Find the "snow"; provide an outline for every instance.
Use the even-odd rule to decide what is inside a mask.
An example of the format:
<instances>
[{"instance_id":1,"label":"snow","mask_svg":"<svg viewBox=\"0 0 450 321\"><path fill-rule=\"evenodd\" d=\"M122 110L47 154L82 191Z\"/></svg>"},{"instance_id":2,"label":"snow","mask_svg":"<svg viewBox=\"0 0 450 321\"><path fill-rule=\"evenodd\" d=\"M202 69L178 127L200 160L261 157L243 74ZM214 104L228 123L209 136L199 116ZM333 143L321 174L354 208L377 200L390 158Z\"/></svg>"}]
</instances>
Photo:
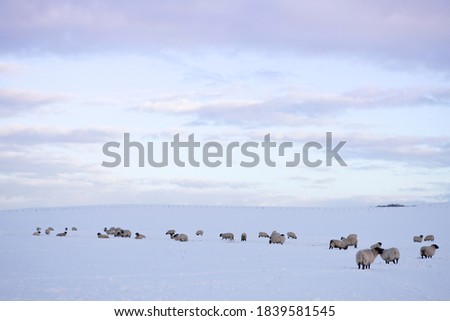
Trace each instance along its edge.
<instances>
[{"instance_id":1,"label":"snow","mask_svg":"<svg viewBox=\"0 0 450 321\"><path fill-rule=\"evenodd\" d=\"M0 211L0 300L246 300L328 300L450 300L449 212L450 204L395 208L306 208L122 205L24 209ZM378 256L370 270L358 270L355 261L356 250L367 247L380 240L385 248L397 246L401 253L399 265L385 264ZM117 238L98 239L96 234L112 226L118 226L147 235L146 239L141 240ZM434 234L439 248L432 259L420 259L419 248L432 242L413 243L412 236ZM329 239L344 236L357 232L359 241L358 249L328 250ZM298 235L298 240L287 240L284 245L269 245L267 239L258 238L258 232L263 231L270 233L274 230L285 233L292 231ZM172 240L164 233L169 229L189 235L189 242L183 243ZM44 228L52 226L56 229L51 235L31 236L37 226ZM219 238L221 232L234 232L235 242L224 241ZM56 237L65 227L69 228L68 237ZM240 242L241 232L247 232L248 242ZM194 235L197 229L205 230L204 237ZM78 232L70 231L71 226L77 226Z\"/></svg>"}]
</instances>

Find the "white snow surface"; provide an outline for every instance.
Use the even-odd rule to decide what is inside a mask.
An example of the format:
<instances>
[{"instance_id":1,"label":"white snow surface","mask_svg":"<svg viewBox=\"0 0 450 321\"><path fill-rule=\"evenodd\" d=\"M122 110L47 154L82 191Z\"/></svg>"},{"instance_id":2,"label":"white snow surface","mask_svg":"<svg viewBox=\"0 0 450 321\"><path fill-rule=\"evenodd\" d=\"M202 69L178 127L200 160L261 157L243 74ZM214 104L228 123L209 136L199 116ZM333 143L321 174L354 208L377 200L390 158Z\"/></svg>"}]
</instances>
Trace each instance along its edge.
<instances>
[{"instance_id":1,"label":"white snow surface","mask_svg":"<svg viewBox=\"0 0 450 321\"><path fill-rule=\"evenodd\" d=\"M55 208L37 208L0 211L0 300L246 300L450 300L450 243L449 204L396 208L310 208L120 205ZM383 248L398 247L401 254L399 264L386 264L378 255L370 270L358 270L355 260L356 251L367 247L380 240ZM119 226L148 236L142 240L118 238L98 239L96 234L112 226ZM419 248L432 242L412 243L413 235L434 234L439 248L432 259L420 259ZM329 239L338 239L351 233L358 233L358 250L352 247L347 250L328 250ZM270 234L273 230L283 233L293 231L299 236L297 240L288 239L283 245L268 244L268 239L256 237L261 230ZM171 240L165 233L169 228L189 235L189 242L183 243ZM31 236L37 226L44 229L51 225L56 230L51 235ZM223 232L232 232L235 236L235 242L221 240L218 235ZM56 233L64 231L66 226L69 230L67 237L56 237ZM248 242L240 242L241 232L247 232ZM197 229L204 229L204 236L195 236ZM71 226L77 226L78 232L71 232Z\"/></svg>"}]
</instances>

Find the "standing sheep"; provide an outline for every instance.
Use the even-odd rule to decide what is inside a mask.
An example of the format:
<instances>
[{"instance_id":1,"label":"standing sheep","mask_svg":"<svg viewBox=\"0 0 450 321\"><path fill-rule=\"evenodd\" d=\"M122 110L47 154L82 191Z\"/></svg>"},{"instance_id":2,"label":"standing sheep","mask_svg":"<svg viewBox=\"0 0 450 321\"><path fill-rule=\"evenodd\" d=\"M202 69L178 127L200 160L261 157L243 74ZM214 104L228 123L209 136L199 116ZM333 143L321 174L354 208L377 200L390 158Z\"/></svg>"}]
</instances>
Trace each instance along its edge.
<instances>
[{"instance_id":1,"label":"standing sheep","mask_svg":"<svg viewBox=\"0 0 450 321\"><path fill-rule=\"evenodd\" d=\"M436 249L439 249L438 245L434 244L433 244L429 246L425 246L421 247L420 252L422 260L424 257L427 258L432 258L435 253Z\"/></svg>"},{"instance_id":2,"label":"standing sheep","mask_svg":"<svg viewBox=\"0 0 450 321\"><path fill-rule=\"evenodd\" d=\"M382 242L378 242L372 245L371 246L370 248L373 249L374 248L381 247L382 246Z\"/></svg>"},{"instance_id":3,"label":"standing sheep","mask_svg":"<svg viewBox=\"0 0 450 321\"><path fill-rule=\"evenodd\" d=\"M259 232L258 237L258 238L262 238L260 237L265 238L269 238L269 235L265 232Z\"/></svg>"},{"instance_id":4,"label":"standing sheep","mask_svg":"<svg viewBox=\"0 0 450 321\"><path fill-rule=\"evenodd\" d=\"M284 244L285 240L285 235L283 234L276 233L272 233L272 236L270 237L269 244Z\"/></svg>"},{"instance_id":5,"label":"standing sheep","mask_svg":"<svg viewBox=\"0 0 450 321\"><path fill-rule=\"evenodd\" d=\"M413 242L416 242L421 243L423 239L423 235L419 235L421 236L414 236L413 238Z\"/></svg>"},{"instance_id":6,"label":"standing sheep","mask_svg":"<svg viewBox=\"0 0 450 321\"><path fill-rule=\"evenodd\" d=\"M246 241L247 239L247 235L245 232L241 234L241 241Z\"/></svg>"},{"instance_id":7,"label":"standing sheep","mask_svg":"<svg viewBox=\"0 0 450 321\"><path fill-rule=\"evenodd\" d=\"M357 234L350 234L346 237L348 238L342 237L341 236L341 240L345 240L347 244L347 246L354 246L354 248L357 248L358 241L357 238Z\"/></svg>"},{"instance_id":8,"label":"standing sheep","mask_svg":"<svg viewBox=\"0 0 450 321\"><path fill-rule=\"evenodd\" d=\"M399 260L400 256L400 253L398 249L394 247L387 249L381 249L383 250L382 253L380 253L381 258L388 264L391 262L393 262L395 264L397 264Z\"/></svg>"},{"instance_id":9,"label":"standing sheep","mask_svg":"<svg viewBox=\"0 0 450 321\"><path fill-rule=\"evenodd\" d=\"M348 246L345 239L344 240L340 240L332 239L329 243L329 249L338 248L340 250L342 249L347 250Z\"/></svg>"},{"instance_id":10,"label":"standing sheep","mask_svg":"<svg viewBox=\"0 0 450 321\"><path fill-rule=\"evenodd\" d=\"M425 235L424 241L434 241L434 235L427 235L426 237Z\"/></svg>"},{"instance_id":11,"label":"standing sheep","mask_svg":"<svg viewBox=\"0 0 450 321\"><path fill-rule=\"evenodd\" d=\"M297 239L297 237L295 233L293 232L289 232L287 233L288 239L292 238L293 239Z\"/></svg>"},{"instance_id":12,"label":"standing sheep","mask_svg":"<svg viewBox=\"0 0 450 321\"><path fill-rule=\"evenodd\" d=\"M45 234L48 235L52 232L50 231L54 231L54 229L52 227L48 227L45 231Z\"/></svg>"},{"instance_id":13,"label":"standing sheep","mask_svg":"<svg viewBox=\"0 0 450 321\"><path fill-rule=\"evenodd\" d=\"M356 254L356 262L358 266L358 269L370 269L370 266L374 261L378 254L381 254L383 250L378 247L374 247L376 248L360 250Z\"/></svg>"},{"instance_id":14,"label":"standing sheep","mask_svg":"<svg viewBox=\"0 0 450 321\"><path fill-rule=\"evenodd\" d=\"M227 239L231 241L234 241L234 234L232 233L222 233L218 236L222 238L222 240Z\"/></svg>"}]
</instances>

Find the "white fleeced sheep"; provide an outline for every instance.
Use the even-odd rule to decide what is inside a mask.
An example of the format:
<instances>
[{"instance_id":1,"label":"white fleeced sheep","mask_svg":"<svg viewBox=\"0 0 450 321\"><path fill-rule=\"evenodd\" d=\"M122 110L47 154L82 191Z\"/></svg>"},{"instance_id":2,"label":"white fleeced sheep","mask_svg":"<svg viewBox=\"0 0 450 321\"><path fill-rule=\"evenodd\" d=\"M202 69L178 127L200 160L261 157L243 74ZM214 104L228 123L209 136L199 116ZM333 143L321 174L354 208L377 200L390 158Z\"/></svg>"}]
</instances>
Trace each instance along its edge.
<instances>
[{"instance_id":1,"label":"white fleeced sheep","mask_svg":"<svg viewBox=\"0 0 450 321\"><path fill-rule=\"evenodd\" d=\"M345 238L346 237L341 237L341 240L345 241L347 244L347 246L354 246L354 248L357 248L358 241L357 236L357 234L350 234Z\"/></svg>"},{"instance_id":2,"label":"white fleeced sheep","mask_svg":"<svg viewBox=\"0 0 450 321\"><path fill-rule=\"evenodd\" d=\"M49 227L45 230L45 234L48 235L53 231L55 230L51 227Z\"/></svg>"},{"instance_id":3,"label":"white fleeced sheep","mask_svg":"<svg viewBox=\"0 0 450 321\"><path fill-rule=\"evenodd\" d=\"M399 252L398 248L394 247L387 249L382 249L382 253L380 253L380 257L388 264L391 262L393 262L395 264L397 264L399 260L400 256L400 252Z\"/></svg>"},{"instance_id":4,"label":"white fleeced sheep","mask_svg":"<svg viewBox=\"0 0 450 321\"><path fill-rule=\"evenodd\" d=\"M119 237L130 238L131 238L132 234L131 231L126 229L127 230L121 229L115 236Z\"/></svg>"},{"instance_id":5,"label":"white fleeced sheep","mask_svg":"<svg viewBox=\"0 0 450 321\"><path fill-rule=\"evenodd\" d=\"M103 239L109 238L109 235L107 234L97 233L97 237Z\"/></svg>"},{"instance_id":6,"label":"white fleeced sheep","mask_svg":"<svg viewBox=\"0 0 450 321\"><path fill-rule=\"evenodd\" d=\"M67 235L67 231L64 231L64 232L56 234L56 236L61 237L63 237Z\"/></svg>"},{"instance_id":7,"label":"white fleeced sheep","mask_svg":"<svg viewBox=\"0 0 450 321\"><path fill-rule=\"evenodd\" d=\"M271 238L270 236L269 244L284 244L285 240L285 235L283 234L276 233L272 233Z\"/></svg>"},{"instance_id":8,"label":"white fleeced sheep","mask_svg":"<svg viewBox=\"0 0 450 321\"><path fill-rule=\"evenodd\" d=\"M75 227L72 227L71 230L73 231L77 231L79 230Z\"/></svg>"},{"instance_id":9,"label":"white fleeced sheep","mask_svg":"<svg viewBox=\"0 0 450 321\"><path fill-rule=\"evenodd\" d=\"M222 240L226 239L232 241L234 241L234 234L232 233L222 233L218 236L222 238Z\"/></svg>"},{"instance_id":10,"label":"white fleeced sheep","mask_svg":"<svg viewBox=\"0 0 450 321\"><path fill-rule=\"evenodd\" d=\"M331 239L329 243L329 249L339 248L337 249L341 250L342 249L347 250L348 246L348 245L345 240L346 239L342 240Z\"/></svg>"},{"instance_id":11,"label":"white fleeced sheep","mask_svg":"<svg viewBox=\"0 0 450 321\"><path fill-rule=\"evenodd\" d=\"M378 247L374 247L376 248L360 250L356 254L356 262L358 266L358 269L370 269L370 266L374 261L378 254L381 254L383 250Z\"/></svg>"},{"instance_id":12,"label":"white fleeced sheep","mask_svg":"<svg viewBox=\"0 0 450 321\"><path fill-rule=\"evenodd\" d=\"M33 231L33 236L40 236L41 232L42 231L38 230L34 232Z\"/></svg>"},{"instance_id":13,"label":"white fleeced sheep","mask_svg":"<svg viewBox=\"0 0 450 321\"><path fill-rule=\"evenodd\" d=\"M292 238L293 239L297 239L297 237L295 233L293 232L288 232L287 235L288 239Z\"/></svg>"},{"instance_id":14,"label":"white fleeced sheep","mask_svg":"<svg viewBox=\"0 0 450 321\"><path fill-rule=\"evenodd\" d=\"M436 249L439 249L439 246L435 244L433 244L429 246L425 246L421 247L420 252L421 257L423 260L424 256L426 258L431 258L434 256Z\"/></svg>"},{"instance_id":15,"label":"white fleeced sheep","mask_svg":"<svg viewBox=\"0 0 450 321\"><path fill-rule=\"evenodd\" d=\"M175 230L171 229L169 230L164 234L166 235L170 235L171 237L175 234Z\"/></svg>"},{"instance_id":16,"label":"white fleeced sheep","mask_svg":"<svg viewBox=\"0 0 450 321\"><path fill-rule=\"evenodd\" d=\"M423 235L419 235L421 236L414 236L413 238L413 242L420 242L418 243L422 242L423 238Z\"/></svg>"},{"instance_id":17,"label":"white fleeced sheep","mask_svg":"<svg viewBox=\"0 0 450 321\"><path fill-rule=\"evenodd\" d=\"M259 232L258 237L258 238L262 238L260 237L265 238L269 238L270 236L265 232Z\"/></svg>"},{"instance_id":18,"label":"white fleeced sheep","mask_svg":"<svg viewBox=\"0 0 450 321\"><path fill-rule=\"evenodd\" d=\"M185 234L181 233L180 235L179 233L179 241L182 242L187 242L188 240L188 236Z\"/></svg>"},{"instance_id":19,"label":"white fleeced sheep","mask_svg":"<svg viewBox=\"0 0 450 321\"><path fill-rule=\"evenodd\" d=\"M247 235L245 232L241 234L241 241L246 241L247 239Z\"/></svg>"},{"instance_id":20,"label":"white fleeced sheep","mask_svg":"<svg viewBox=\"0 0 450 321\"><path fill-rule=\"evenodd\" d=\"M135 234L135 236L136 234L135 239L142 239L146 238L146 236L142 234L136 232Z\"/></svg>"},{"instance_id":21,"label":"white fleeced sheep","mask_svg":"<svg viewBox=\"0 0 450 321\"><path fill-rule=\"evenodd\" d=\"M198 230L197 232L196 230L196 235L199 236L203 236L204 233L203 230Z\"/></svg>"},{"instance_id":22,"label":"white fleeced sheep","mask_svg":"<svg viewBox=\"0 0 450 321\"><path fill-rule=\"evenodd\" d=\"M107 235L115 235L116 233L115 229L116 228L112 227L109 229L108 230L105 226L104 231Z\"/></svg>"},{"instance_id":23,"label":"white fleeced sheep","mask_svg":"<svg viewBox=\"0 0 450 321\"><path fill-rule=\"evenodd\" d=\"M426 237L425 235L424 241L434 241L435 237L434 239L434 235L427 235Z\"/></svg>"},{"instance_id":24,"label":"white fleeced sheep","mask_svg":"<svg viewBox=\"0 0 450 321\"><path fill-rule=\"evenodd\" d=\"M380 247L382 246L382 242L378 242L370 246L371 249L375 248Z\"/></svg>"}]
</instances>

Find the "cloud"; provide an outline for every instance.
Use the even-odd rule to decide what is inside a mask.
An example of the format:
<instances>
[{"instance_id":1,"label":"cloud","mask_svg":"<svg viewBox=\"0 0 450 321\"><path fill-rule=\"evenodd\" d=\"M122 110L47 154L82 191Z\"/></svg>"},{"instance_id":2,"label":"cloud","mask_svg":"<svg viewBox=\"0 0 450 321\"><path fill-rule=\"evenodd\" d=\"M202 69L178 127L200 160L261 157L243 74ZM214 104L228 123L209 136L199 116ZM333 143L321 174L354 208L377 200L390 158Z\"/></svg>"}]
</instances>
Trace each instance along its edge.
<instances>
[{"instance_id":1,"label":"cloud","mask_svg":"<svg viewBox=\"0 0 450 321\"><path fill-rule=\"evenodd\" d=\"M0 5L0 51L7 53L43 53L71 54L82 52L113 50L122 51L130 48L143 51L158 48L192 49L201 47L234 48L271 51L276 50L289 50L313 54L358 56L376 60L389 66L407 64L423 65L439 70L450 66L450 58L448 54L450 47L450 5L444 1L409 1L407 6L400 2L384 1L363 1L351 0L335 2L322 0L314 1L296 1L292 0L268 1L211 2L198 0L182 1L135 1L131 4L123 2L99 1L61 1L51 0L29 1L2 1Z\"/></svg>"},{"instance_id":2,"label":"cloud","mask_svg":"<svg viewBox=\"0 0 450 321\"><path fill-rule=\"evenodd\" d=\"M73 129L49 127L8 126L6 127L0 128L0 145L10 147L15 145L24 147L32 145L47 144L91 144L101 142L105 142L109 140L113 137L120 137L121 133L117 130L104 128L85 128Z\"/></svg>"},{"instance_id":3,"label":"cloud","mask_svg":"<svg viewBox=\"0 0 450 321\"><path fill-rule=\"evenodd\" d=\"M23 112L35 110L45 106L65 102L72 98L71 95L64 93L45 93L37 91L6 88L0 88L0 117L8 117Z\"/></svg>"},{"instance_id":4,"label":"cloud","mask_svg":"<svg viewBox=\"0 0 450 321\"><path fill-rule=\"evenodd\" d=\"M264 124L273 123L298 126L298 124L306 121L321 124L327 123L327 119L335 121L335 116L345 114L349 109L415 108L434 106L450 106L450 88L432 87L428 88L416 87L389 89L374 87L363 87L340 93L326 93L299 91L289 93L283 96L244 100L232 99L225 99L220 95L205 95L191 93L152 98L142 103L134 110L174 114L190 114L196 117L198 122L209 122L217 124Z\"/></svg>"}]
</instances>

